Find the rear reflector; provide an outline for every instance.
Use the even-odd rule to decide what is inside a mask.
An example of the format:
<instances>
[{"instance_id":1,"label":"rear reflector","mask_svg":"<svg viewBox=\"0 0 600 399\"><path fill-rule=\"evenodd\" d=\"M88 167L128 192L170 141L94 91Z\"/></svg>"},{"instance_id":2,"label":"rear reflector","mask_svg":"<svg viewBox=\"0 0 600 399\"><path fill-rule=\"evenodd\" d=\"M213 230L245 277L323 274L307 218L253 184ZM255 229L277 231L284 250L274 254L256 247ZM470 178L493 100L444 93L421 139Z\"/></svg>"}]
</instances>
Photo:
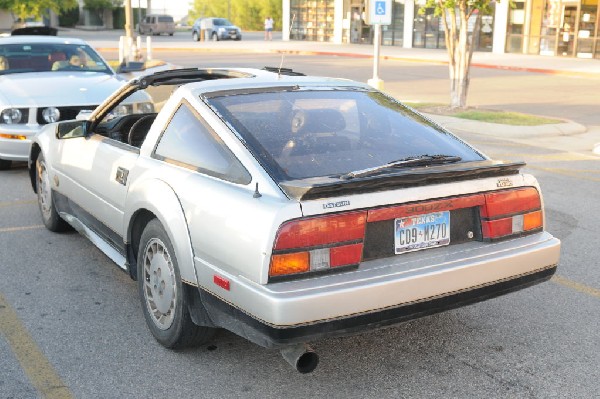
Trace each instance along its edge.
<instances>
[{"instance_id":1,"label":"rear reflector","mask_svg":"<svg viewBox=\"0 0 600 399\"><path fill-rule=\"evenodd\" d=\"M229 280L217 275L214 275L213 278L213 282L218 286L228 291L230 290L230 282Z\"/></svg>"}]
</instances>

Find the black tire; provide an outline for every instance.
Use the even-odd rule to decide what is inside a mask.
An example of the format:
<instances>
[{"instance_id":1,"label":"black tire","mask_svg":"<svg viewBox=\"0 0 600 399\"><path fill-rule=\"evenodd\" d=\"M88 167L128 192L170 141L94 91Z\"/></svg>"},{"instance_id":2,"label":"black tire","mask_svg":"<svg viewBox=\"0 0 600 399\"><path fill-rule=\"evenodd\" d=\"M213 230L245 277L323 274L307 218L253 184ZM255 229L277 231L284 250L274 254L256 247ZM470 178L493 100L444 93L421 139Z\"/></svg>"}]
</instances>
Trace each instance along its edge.
<instances>
[{"instance_id":1,"label":"black tire","mask_svg":"<svg viewBox=\"0 0 600 399\"><path fill-rule=\"evenodd\" d=\"M162 225L157 219L152 219L145 228L141 236L137 260L137 270L138 290L144 315L149 329L157 341L164 346L171 349L179 349L197 346L210 340L217 330L213 328L197 326L191 319L174 249L168 236Z\"/></svg>"},{"instance_id":2,"label":"black tire","mask_svg":"<svg viewBox=\"0 0 600 399\"><path fill-rule=\"evenodd\" d=\"M217 33L212 33L211 37L212 41L219 41L219 39Z\"/></svg>"},{"instance_id":3,"label":"black tire","mask_svg":"<svg viewBox=\"0 0 600 399\"><path fill-rule=\"evenodd\" d=\"M169 33L169 36L173 36L175 34L173 33Z\"/></svg>"},{"instance_id":4,"label":"black tire","mask_svg":"<svg viewBox=\"0 0 600 399\"><path fill-rule=\"evenodd\" d=\"M192 39L193 41L198 42L200 39L200 37L197 31L194 31L192 34Z\"/></svg>"},{"instance_id":5,"label":"black tire","mask_svg":"<svg viewBox=\"0 0 600 399\"><path fill-rule=\"evenodd\" d=\"M48 174L46 164L43 155L40 153L36 161L36 189L38 201L38 205L43 222L47 229L54 232L62 232L70 229L70 227L66 221L60 217L54 203L54 197L52 192L50 178Z\"/></svg>"},{"instance_id":6,"label":"black tire","mask_svg":"<svg viewBox=\"0 0 600 399\"><path fill-rule=\"evenodd\" d=\"M11 160L6 160L0 159L0 170L7 170L11 168L12 162Z\"/></svg>"}]
</instances>

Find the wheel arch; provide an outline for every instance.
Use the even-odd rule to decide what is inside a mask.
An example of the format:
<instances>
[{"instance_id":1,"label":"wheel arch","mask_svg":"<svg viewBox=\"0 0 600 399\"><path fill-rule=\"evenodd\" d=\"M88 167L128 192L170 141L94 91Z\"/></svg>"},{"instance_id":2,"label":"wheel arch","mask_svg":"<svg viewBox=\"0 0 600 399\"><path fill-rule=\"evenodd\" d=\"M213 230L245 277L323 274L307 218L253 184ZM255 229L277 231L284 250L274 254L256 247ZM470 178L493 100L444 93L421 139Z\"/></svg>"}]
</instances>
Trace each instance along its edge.
<instances>
[{"instance_id":1,"label":"wheel arch","mask_svg":"<svg viewBox=\"0 0 600 399\"><path fill-rule=\"evenodd\" d=\"M28 171L30 179L34 193L37 193L36 172L36 162L38 157L41 152L41 148L39 144L34 141L31 146L29 158L28 163Z\"/></svg>"},{"instance_id":2,"label":"wheel arch","mask_svg":"<svg viewBox=\"0 0 600 399\"><path fill-rule=\"evenodd\" d=\"M179 265L182 281L197 287L198 283L194 265L194 259L189 230L184 212L179 199L170 185L160 179L152 179L132 187L128 195L128 205L125 211L126 253L129 272L133 279L137 279L137 255L139 248L141 235L146 225L153 219L158 219L167 233L175 251L175 255Z\"/></svg>"}]
</instances>

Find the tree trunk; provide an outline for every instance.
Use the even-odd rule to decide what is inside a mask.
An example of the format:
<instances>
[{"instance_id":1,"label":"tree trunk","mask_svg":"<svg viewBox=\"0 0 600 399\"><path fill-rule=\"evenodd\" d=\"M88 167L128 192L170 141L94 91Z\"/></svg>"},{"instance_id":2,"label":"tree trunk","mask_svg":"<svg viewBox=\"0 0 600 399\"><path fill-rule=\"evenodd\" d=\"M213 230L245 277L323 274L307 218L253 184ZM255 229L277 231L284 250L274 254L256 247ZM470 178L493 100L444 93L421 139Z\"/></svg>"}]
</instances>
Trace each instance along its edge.
<instances>
[{"instance_id":1,"label":"tree trunk","mask_svg":"<svg viewBox=\"0 0 600 399\"><path fill-rule=\"evenodd\" d=\"M474 10L469 11L466 2L459 2L457 9L445 8L442 16L446 39L446 46L449 57L450 101L450 108L466 108L468 91L470 80L470 67L476 35L478 35L480 22L480 14L477 15L477 19L471 36L468 32L468 20Z\"/></svg>"}]
</instances>

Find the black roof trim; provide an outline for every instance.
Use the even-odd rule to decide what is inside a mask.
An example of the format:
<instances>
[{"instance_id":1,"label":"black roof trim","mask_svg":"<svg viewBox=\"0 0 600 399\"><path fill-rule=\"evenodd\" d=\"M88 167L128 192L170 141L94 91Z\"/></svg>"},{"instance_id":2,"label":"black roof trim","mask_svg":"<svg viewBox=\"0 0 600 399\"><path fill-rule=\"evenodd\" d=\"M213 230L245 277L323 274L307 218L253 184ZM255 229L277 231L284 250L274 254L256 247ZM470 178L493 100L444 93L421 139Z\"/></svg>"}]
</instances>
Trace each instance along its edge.
<instances>
[{"instance_id":1,"label":"black roof trim","mask_svg":"<svg viewBox=\"0 0 600 399\"><path fill-rule=\"evenodd\" d=\"M275 73L277 73L281 75L294 76L307 76L303 73L294 71L290 68L286 68L274 67L266 66L261 69L263 70Z\"/></svg>"},{"instance_id":2,"label":"black roof trim","mask_svg":"<svg viewBox=\"0 0 600 399\"><path fill-rule=\"evenodd\" d=\"M138 78L136 83L141 88L145 88L149 86L159 86L165 84L182 84L199 81L235 78L249 78L255 75L234 70L220 69L180 68L182 69L177 69L161 71Z\"/></svg>"}]
</instances>

